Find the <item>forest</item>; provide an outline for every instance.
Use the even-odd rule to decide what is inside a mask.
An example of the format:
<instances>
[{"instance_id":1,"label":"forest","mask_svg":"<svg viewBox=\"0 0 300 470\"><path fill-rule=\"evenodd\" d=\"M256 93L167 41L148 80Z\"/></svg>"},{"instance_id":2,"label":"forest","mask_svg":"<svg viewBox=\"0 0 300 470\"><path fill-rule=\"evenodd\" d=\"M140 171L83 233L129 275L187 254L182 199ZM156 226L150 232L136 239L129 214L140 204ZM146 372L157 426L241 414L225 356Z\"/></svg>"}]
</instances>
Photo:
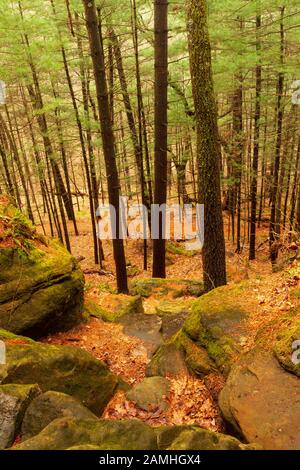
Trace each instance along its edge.
<instances>
[{"instance_id":1,"label":"forest","mask_svg":"<svg viewBox=\"0 0 300 470\"><path fill-rule=\"evenodd\" d=\"M262 451L300 450L300 147L300 2L294 0L19 0L0 0L0 450L0 462L13 462L14 451L57 450L97 451L97 455L122 455L120 451L154 451L158 453L192 451L197 465L200 451L247 450L240 454L257 460ZM102 464L124 465L124 460L103 460Z\"/></svg>"}]
</instances>

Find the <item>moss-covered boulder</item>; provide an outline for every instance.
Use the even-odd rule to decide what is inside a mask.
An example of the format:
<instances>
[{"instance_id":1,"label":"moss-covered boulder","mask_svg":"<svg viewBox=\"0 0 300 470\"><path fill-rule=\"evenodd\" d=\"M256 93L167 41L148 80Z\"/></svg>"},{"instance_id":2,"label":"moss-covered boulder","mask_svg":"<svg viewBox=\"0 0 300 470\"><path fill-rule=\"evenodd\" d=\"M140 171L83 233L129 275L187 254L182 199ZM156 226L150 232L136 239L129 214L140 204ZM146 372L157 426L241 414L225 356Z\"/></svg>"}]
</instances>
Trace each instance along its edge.
<instances>
[{"instance_id":1,"label":"moss-covered boulder","mask_svg":"<svg viewBox=\"0 0 300 470\"><path fill-rule=\"evenodd\" d=\"M4 343L8 342L11 344L35 344L36 342L31 338L15 334L1 328L0 329L0 340L6 342Z\"/></svg>"},{"instance_id":2,"label":"moss-covered boulder","mask_svg":"<svg viewBox=\"0 0 300 470\"><path fill-rule=\"evenodd\" d=\"M182 328L183 325L191 310L192 303L195 300L191 298L179 299L164 300L160 301L155 307L156 314L162 318L162 334L165 341L169 339Z\"/></svg>"},{"instance_id":3,"label":"moss-covered boulder","mask_svg":"<svg viewBox=\"0 0 300 470\"><path fill-rule=\"evenodd\" d=\"M239 440L234 437L210 431L202 428L196 425L184 426L168 426L162 427L157 430L159 449L176 450L253 450L258 447L254 445L248 445L242 444Z\"/></svg>"},{"instance_id":4,"label":"moss-covered boulder","mask_svg":"<svg viewBox=\"0 0 300 470\"><path fill-rule=\"evenodd\" d=\"M80 419L99 419L90 410L85 407L76 399L63 393L54 391L48 391L38 396L31 402L26 411L23 419L21 431L22 440L26 440L38 434L49 424L53 421L58 418L66 417Z\"/></svg>"},{"instance_id":5,"label":"moss-covered boulder","mask_svg":"<svg viewBox=\"0 0 300 470\"><path fill-rule=\"evenodd\" d=\"M138 420L125 420L121 421L99 420L85 420L66 418L61 418L51 422L42 432L32 438L27 440L13 448L15 450L60 450L69 449L75 446L86 445L90 445L99 447L103 450L111 450L115 449L128 450L157 450L157 441L155 431L149 426Z\"/></svg>"},{"instance_id":6,"label":"moss-covered boulder","mask_svg":"<svg viewBox=\"0 0 300 470\"><path fill-rule=\"evenodd\" d=\"M35 342L24 344L24 340L18 341L15 339L6 341L6 364L0 366L0 384L6 384L10 383L25 384L37 383L44 392L51 390L62 392L75 397L97 415L101 414L105 406L113 394L118 383L117 377L110 372L105 364L97 360L83 350L69 346L54 346Z\"/></svg>"},{"instance_id":7,"label":"moss-covered boulder","mask_svg":"<svg viewBox=\"0 0 300 470\"><path fill-rule=\"evenodd\" d=\"M299 401L300 379L294 375L287 372L281 367L272 352L261 350L257 348L242 356L232 368L224 388L220 393L219 404L224 417L230 427L242 436L245 441L257 443L267 450L295 450L300 448L300 412Z\"/></svg>"},{"instance_id":8,"label":"moss-covered boulder","mask_svg":"<svg viewBox=\"0 0 300 470\"><path fill-rule=\"evenodd\" d=\"M30 403L41 391L37 385L7 384L9 385L0 385L0 450L11 446L19 432L23 417L26 410Z\"/></svg>"},{"instance_id":9,"label":"moss-covered boulder","mask_svg":"<svg viewBox=\"0 0 300 470\"><path fill-rule=\"evenodd\" d=\"M146 369L146 376L161 376L165 377L168 376L172 377L183 376L188 376L188 370L186 365L185 358L184 354L172 343L168 343L161 346L152 358Z\"/></svg>"},{"instance_id":10,"label":"moss-covered boulder","mask_svg":"<svg viewBox=\"0 0 300 470\"><path fill-rule=\"evenodd\" d=\"M205 347L211 359L214 360L218 367L223 373L228 374L232 362L236 359L240 352L247 333L246 326L246 322L248 318L248 308L245 299L247 292L247 283L242 283L236 285L217 288L210 292L204 295L193 304L191 313L185 322L182 330L184 334L177 339L184 349L187 335L197 346Z\"/></svg>"},{"instance_id":11,"label":"moss-covered boulder","mask_svg":"<svg viewBox=\"0 0 300 470\"><path fill-rule=\"evenodd\" d=\"M75 260L60 243L39 236L35 230L21 213L11 205L0 204L0 224L2 224L2 235L0 239L0 327L15 333L24 333L30 336L37 336L53 330L65 330L79 322L81 317L83 299L84 277Z\"/></svg>"},{"instance_id":12,"label":"moss-covered boulder","mask_svg":"<svg viewBox=\"0 0 300 470\"><path fill-rule=\"evenodd\" d=\"M99 305L91 302L87 303L87 307L90 315L95 317L100 318L105 321L113 322L117 322L121 318L126 315L131 315L135 313L143 313L143 309L142 300L140 296L132 296L123 294L103 293L100 298Z\"/></svg>"},{"instance_id":13,"label":"moss-covered boulder","mask_svg":"<svg viewBox=\"0 0 300 470\"><path fill-rule=\"evenodd\" d=\"M184 353L185 361L189 369L196 374L202 377L212 372L216 372L217 368L215 363L210 357L207 350L196 342L195 342L187 335L182 331L177 333L172 340L172 342L178 349Z\"/></svg>"},{"instance_id":14,"label":"moss-covered boulder","mask_svg":"<svg viewBox=\"0 0 300 470\"><path fill-rule=\"evenodd\" d=\"M169 300L163 300L158 303L155 307L155 313L160 316L163 317L173 315L181 316L182 315L187 315L190 313L192 305L193 300L191 299L187 299L177 298L179 299Z\"/></svg>"},{"instance_id":15,"label":"moss-covered boulder","mask_svg":"<svg viewBox=\"0 0 300 470\"><path fill-rule=\"evenodd\" d=\"M140 279L136 280L131 283L131 292L135 295L139 295L143 297L148 297L152 295L161 296L167 296L170 298L174 298L191 295L190 296L198 297L202 295L204 291L203 284L201 281L190 280L184 279L172 279L150 278L145 279Z\"/></svg>"},{"instance_id":16,"label":"moss-covered boulder","mask_svg":"<svg viewBox=\"0 0 300 470\"><path fill-rule=\"evenodd\" d=\"M300 377L300 309L298 308L291 312L284 322L284 327L280 329L277 335L274 345L274 352L280 364L287 370L291 372Z\"/></svg>"}]
</instances>

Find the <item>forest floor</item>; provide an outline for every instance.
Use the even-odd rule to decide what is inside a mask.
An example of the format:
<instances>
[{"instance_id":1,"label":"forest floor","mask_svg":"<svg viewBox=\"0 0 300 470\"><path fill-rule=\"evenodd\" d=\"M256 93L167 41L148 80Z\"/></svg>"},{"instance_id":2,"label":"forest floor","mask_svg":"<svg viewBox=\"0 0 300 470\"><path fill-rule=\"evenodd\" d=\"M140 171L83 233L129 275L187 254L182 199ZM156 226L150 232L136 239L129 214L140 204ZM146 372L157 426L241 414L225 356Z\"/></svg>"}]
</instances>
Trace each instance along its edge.
<instances>
[{"instance_id":1,"label":"forest floor","mask_svg":"<svg viewBox=\"0 0 300 470\"><path fill-rule=\"evenodd\" d=\"M294 296L291 300L290 292L298 285L300 278L299 262L295 261L286 269L273 273L268 257L267 226L263 226L258 232L257 244L258 248L257 259L250 263L247 258L247 245L241 254L236 254L234 245L227 239L227 266L229 283L235 283L244 280L249 280L249 292L245 301L252 312L250 319L247 324L248 332L244 347L246 351L253 346L257 332L266 325L265 334L269 345L276 332L271 326L274 319L277 325L281 323L282 312L286 312L296 306ZM203 380L195 376L183 374L182 376L168 377L171 384L171 392L168 398L169 406L166 412L154 407L149 411L143 411L125 397L125 391L119 391L107 406L103 417L113 419L138 418L154 426L164 424L186 424L195 423L214 431L223 431L224 427L216 399L224 383L222 377L212 373ZM149 354L151 347L145 340L124 333L122 324L108 323L92 316L88 323L79 326L65 333L59 333L49 336L44 340L51 344L66 344L82 348L107 364L111 370L120 376L128 383L133 385L144 380L147 365L150 361ZM104 241L105 261L100 275L99 268L93 262L93 246L90 225L84 219L78 223L80 235L76 237L70 228L72 249L73 255L81 258L80 265L85 273L86 283L85 298L100 304L103 291L114 292L115 286L114 266L111 243ZM168 253L167 277L171 278L192 279L198 280L201 276L201 255L198 251L192 255L186 253L180 254ZM143 262L142 241L129 240L125 242L126 256L130 279L151 277L151 270L143 271ZM158 300L154 292L144 303L145 312L150 314ZM286 255L282 254L280 262L284 261ZM149 266L151 263L151 248L149 254Z\"/></svg>"}]
</instances>

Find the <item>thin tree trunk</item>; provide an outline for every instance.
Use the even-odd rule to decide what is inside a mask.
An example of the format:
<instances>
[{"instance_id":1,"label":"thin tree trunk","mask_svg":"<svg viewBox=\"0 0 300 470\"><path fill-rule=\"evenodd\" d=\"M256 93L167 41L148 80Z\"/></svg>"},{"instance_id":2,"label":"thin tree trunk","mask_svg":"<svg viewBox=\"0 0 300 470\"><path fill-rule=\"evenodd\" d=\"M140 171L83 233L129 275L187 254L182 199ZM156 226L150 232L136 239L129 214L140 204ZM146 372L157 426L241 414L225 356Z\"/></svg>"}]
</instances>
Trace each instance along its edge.
<instances>
[{"instance_id":1,"label":"thin tree trunk","mask_svg":"<svg viewBox=\"0 0 300 470\"><path fill-rule=\"evenodd\" d=\"M251 176L250 199L251 203L250 220L250 233L249 256L249 260L255 260L256 236L257 206L257 184L258 174L260 129L261 105L262 72L260 53L261 53L260 31L261 27L261 17L259 14L256 18L256 48L257 60L258 62L256 66L256 83L255 104L254 127L254 137L253 156Z\"/></svg>"},{"instance_id":2,"label":"thin tree trunk","mask_svg":"<svg viewBox=\"0 0 300 470\"><path fill-rule=\"evenodd\" d=\"M155 180L154 203L161 206L167 203L167 164L168 160L167 155L167 106L168 76L168 0L155 0L154 5L154 17L155 39L154 47L155 53L155 152ZM159 238L153 240L153 277L163 278L166 277L165 248L166 243L164 230L165 222L165 212L159 211Z\"/></svg>"},{"instance_id":3,"label":"thin tree trunk","mask_svg":"<svg viewBox=\"0 0 300 470\"><path fill-rule=\"evenodd\" d=\"M117 170L113 130L112 127L108 96L102 41L99 33L96 8L94 0L83 0L85 11L87 31L88 31L90 48L93 64L97 95L98 108L100 120L103 150L106 168L108 186L109 202L115 210L116 216L116 233L113 240L113 249L116 268L117 286L119 292L128 292L126 265L124 248L122 236L119 229L120 213L120 200L119 202L120 186Z\"/></svg>"}]
</instances>

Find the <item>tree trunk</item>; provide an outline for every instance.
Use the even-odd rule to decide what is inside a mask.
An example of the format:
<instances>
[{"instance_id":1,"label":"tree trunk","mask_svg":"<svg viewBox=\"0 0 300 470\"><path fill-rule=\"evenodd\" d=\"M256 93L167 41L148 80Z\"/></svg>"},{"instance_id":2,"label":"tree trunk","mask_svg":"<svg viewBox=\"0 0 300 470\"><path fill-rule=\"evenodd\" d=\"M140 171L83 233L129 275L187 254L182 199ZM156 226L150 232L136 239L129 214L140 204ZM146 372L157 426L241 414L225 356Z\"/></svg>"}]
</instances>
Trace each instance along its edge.
<instances>
[{"instance_id":1,"label":"tree trunk","mask_svg":"<svg viewBox=\"0 0 300 470\"><path fill-rule=\"evenodd\" d=\"M113 246L114 258L116 266L117 286L119 292L128 292L126 265L124 248L122 236L119 230L120 210L119 200L120 188L116 162L114 139L109 104L103 52L102 43L99 32L98 25L97 14L94 0L83 0L85 10L86 22L93 65L96 86L98 107L99 112L103 150L106 169L108 188L109 202L116 212L116 232L113 241Z\"/></svg>"},{"instance_id":2,"label":"tree trunk","mask_svg":"<svg viewBox=\"0 0 300 470\"><path fill-rule=\"evenodd\" d=\"M154 5L154 17L155 39L154 47L155 51L155 135L155 148L154 152L155 164L155 176L154 203L158 205L166 204L167 200L167 102L168 80L168 0L155 0ZM153 277L165 278L166 274L165 251L165 234L163 229L165 216L163 212L159 212L159 238L153 240Z\"/></svg>"},{"instance_id":3,"label":"tree trunk","mask_svg":"<svg viewBox=\"0 0 300 470\"><path fill-rule=\"evenodd\" d=\"M271 263L275 265L278 255L278 245L276 242L280 235L279 230L280 226L276 222L276 205L278 189L279 174L281 155L282 136L283 118L283 109L282 102L284 86L284 73L279 71L278 80L278 86L277 91L278 95L277 102L277 132L275 156L273 171L273 179L271 195L271 207L270 230L269 238L270 242L270 255ZM281 9L280 34L280 60L282 66L284 62L284 26L283 22L285 9L283 6Z\"/></svg>"},{"instance_id":4,"label":"tree trunk","mask_svg":"<svg viewBox=\"0 0 300 470\"><path fill-rule=\"evenodd\" d=\"M199 202L205 205L204 227L204 245L202 251L204 285L206 292L218 286L226 284L226 272L225 245L222 214L220 184L220 172L221 150L219 139L217 123L217 110L214 95L211 61L211 51L207 20L207 5L205 0L186 0L189 49L192 86L194 100L197 135L197 152L199 171Z\"/></svg>"},{"instance_id":5,"label":"tree trunk","mask_svg":"<svg viewBox=\"0 0 300 470\"><path fill-rule=\"evenodd\" d=\"M256 97L255 104L254 127L254 142L253 155L251 179L250 198L251 202L250 221L250 235L249 256L249 260L255 260L256 234L257 206L257 184L258 174L259 152L260 126L261 106L262 71L260 54L261 52L260 36L261 21L261 17L259 14L256 18L256 48L257 60L258 62L256 68Z\"/></svg>"}]
</instances>

